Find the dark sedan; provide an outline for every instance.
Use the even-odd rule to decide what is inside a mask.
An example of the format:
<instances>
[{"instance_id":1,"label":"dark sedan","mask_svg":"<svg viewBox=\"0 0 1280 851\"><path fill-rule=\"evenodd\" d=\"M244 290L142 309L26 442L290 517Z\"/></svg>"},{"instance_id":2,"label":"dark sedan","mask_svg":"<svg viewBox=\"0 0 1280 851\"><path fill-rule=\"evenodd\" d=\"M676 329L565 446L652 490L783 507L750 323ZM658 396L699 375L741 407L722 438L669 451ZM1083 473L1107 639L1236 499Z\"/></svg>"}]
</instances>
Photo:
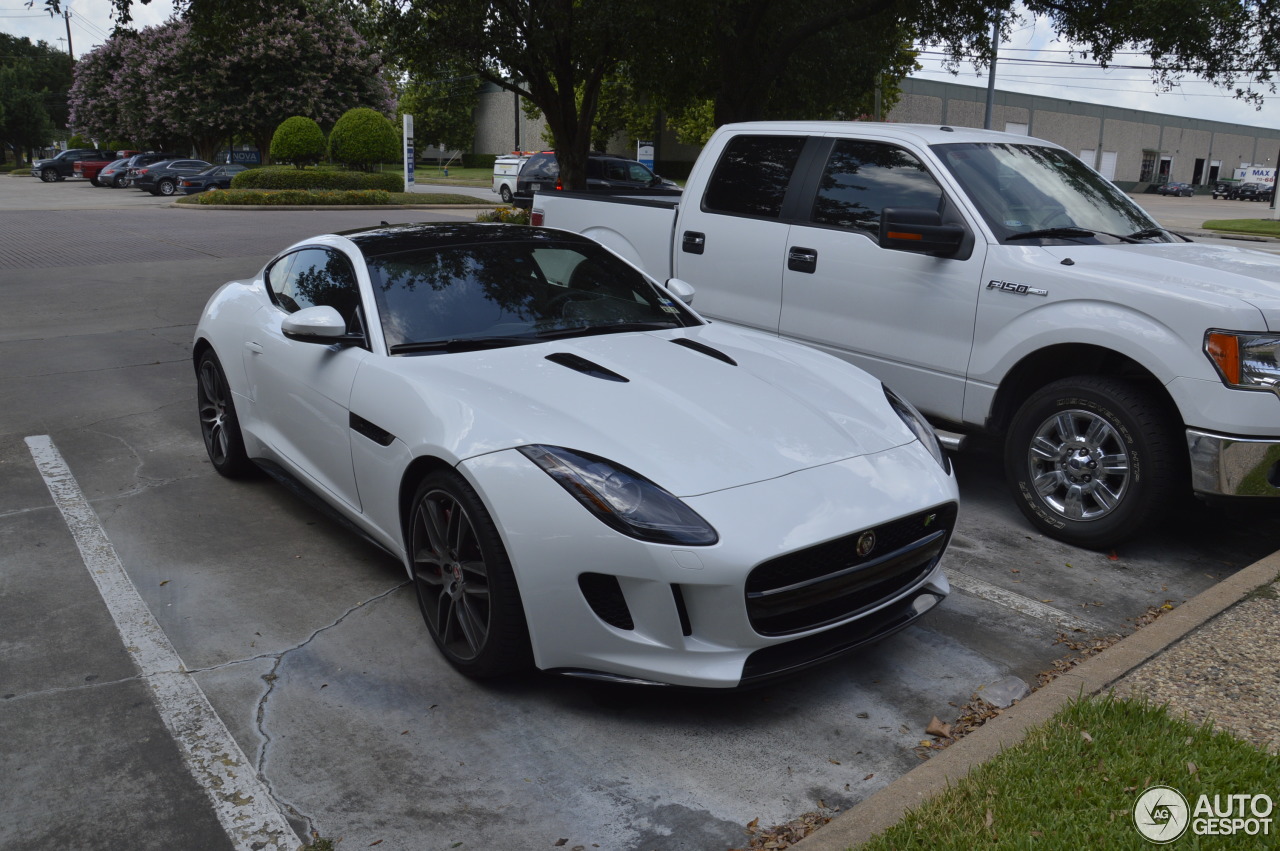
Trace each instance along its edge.
<instances>
[{"instance_id":1,"label":"dark sedan","mask_svg":"<svg viewBox=\"0 0 1280 851\"><path fill-rule=\"evenodd\" d=\"M190 159L176 159L156 162L146 166L131 168L127 185L157 195L172 196L178 191L178 182L182 177L197 173L209 168L212 164L202 160Z\"/></svg>"},{"instance_id":2,"label":"dark sedan","mask_svg":"<svg viewBox=\"0 0 1280 851\"><path fill-rule=\"evenodd\" d=\"M1157 187L1156 192L1161 195L1167 195L1177 197L1192 197L1195 193L1195 189L1191 184L1183 183L1167 183Z\"/></svg>"},{"instance_id":3,"label":"dark sedan","mask_svg":"<svg viewBox=\"0 0 1280 851\"><path fill-rule=\"evenodd\" d=\"M103 167L97 176L98 185L118 188L123 186L128 173L130 158L125 158L114 161Z\"/></svg>"},{"instance_id":4,"label":"dark sedan","mask_svg":"<svg viewBox=\"0 0 1280 851\"><path fill-rule=\"evenodd\" d=\"M244 166L237 164L225 164L212 166L200 172L182 176L178 181L178 187L180 191L189 194L215 189L228 189L234 176L248 169Z\"/></svg>"}]
</instances>

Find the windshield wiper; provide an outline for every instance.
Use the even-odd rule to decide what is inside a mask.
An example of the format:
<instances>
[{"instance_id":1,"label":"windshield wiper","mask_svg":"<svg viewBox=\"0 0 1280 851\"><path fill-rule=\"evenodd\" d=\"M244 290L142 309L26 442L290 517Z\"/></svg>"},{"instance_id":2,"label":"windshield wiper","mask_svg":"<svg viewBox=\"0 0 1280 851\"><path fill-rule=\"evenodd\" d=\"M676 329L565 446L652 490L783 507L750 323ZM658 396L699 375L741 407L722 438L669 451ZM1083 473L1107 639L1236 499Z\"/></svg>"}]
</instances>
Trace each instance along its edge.
<instances>
[{"instance_id":1,"label":"windshield wiper","mask_svg":"<svg viewBox=\"0 0 1280 851\"><path fill-rule=\"evenodd\" d=\"M456 338L396 344L389 348L390 355L438 351L445 352L454 352L471 351L519 345L535 342L534 338L527 336L493 336L489 337Z\"/></svg>"},{"instance_id":2,"label":"windshield wiper","mask_svg":"<svg viewBox=\"0 0 1280 851\"><path fill-rule=\"evenodd\" d=\"M1039 229L1025 232L1016 233L1006 237L1006 241L1037 238L1089 238L1100 234L1111 237L1126 243L1137 243L1141 240L1132 237L1101 231L1092 230L1078 227L1055 227Z\"/></svg>"},{"instance_id":3,"label":"windshield wiper","mask_svg":"<svg viewBox=\"0 0 1280 851\"><path fill-rule=\"evenodd\" d=\"M1129 234L1129 237L1136 239L1147 239L1163 235L1168 235L1179 239L1185 242L1190 242L1194 241L1183 235L1171 231L1163 227L1157 226L1148 228Z\"/></svg>"}]
</instances>

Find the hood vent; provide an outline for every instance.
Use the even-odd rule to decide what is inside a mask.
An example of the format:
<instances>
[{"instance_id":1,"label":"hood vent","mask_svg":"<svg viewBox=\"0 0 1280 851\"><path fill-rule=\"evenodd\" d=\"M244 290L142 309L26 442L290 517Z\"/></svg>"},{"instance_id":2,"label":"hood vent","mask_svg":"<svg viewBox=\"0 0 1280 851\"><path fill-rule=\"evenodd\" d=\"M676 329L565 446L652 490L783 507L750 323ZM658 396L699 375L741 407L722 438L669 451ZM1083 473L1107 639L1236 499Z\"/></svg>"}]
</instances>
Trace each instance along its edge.
<instances>
[{"instance_id":1,"label":"hood vent","mask_svg":"<svg viewBox=\"0 0 1280 851\"><path fill-rule=\"evenodd\" d=\"M557 353L546 356L546 360L559 364L592 377L618 382L627 383L629 379L580 356L568 353Z\"/></svg>"},{"instance_id":2,"label":"hood vent","mask_svg":"<svg viewBox=\"0 0 1280 851\"><path fill-rule=\"evenodd\" d=\"M673 339L670 341L676 344L719 360L733 366L738 366L737 362L727 354L709 346L691 339L682 337Z\"/></svg>"}]
</instances>

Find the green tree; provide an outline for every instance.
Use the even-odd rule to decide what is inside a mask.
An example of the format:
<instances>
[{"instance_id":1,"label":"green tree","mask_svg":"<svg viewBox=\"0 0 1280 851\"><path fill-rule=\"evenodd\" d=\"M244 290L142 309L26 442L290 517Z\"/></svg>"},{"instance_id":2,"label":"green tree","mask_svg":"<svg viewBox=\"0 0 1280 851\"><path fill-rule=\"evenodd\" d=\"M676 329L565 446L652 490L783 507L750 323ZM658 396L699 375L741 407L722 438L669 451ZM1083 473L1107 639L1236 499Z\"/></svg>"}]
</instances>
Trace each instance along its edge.
<instances>
[{"instance_id":1,"label":"green tree","mask_svg":"<svg viewBox=\"0 0 1280 851\"><path fill-rule=\"evenodd\" d=\"M300 170L306 165L318 163L325 156L327 144L323 131L315 121L303 116L293 116L282 122L273 135L270 146L270 157L273 162L291 162Z\"/></svg>"},{"instance_id":2,"label":"green tree","mask_svg":"<svg viewBox=\"0 0 1280 851\"><path fill-rule=\"evenodd\" d=\"M540 110L552 135L565 186L584 188L591 133L604 79L618 68L622 58L659 39L659 20L649 3L618 3L611 0L382 0L389 43L397 44L408 69L422 77L443 63L467 66L483 79L521 95Z\"/></svg>"},{"instance_id":3,"label":"green tree","mask_svg":"<svg viewBox=\"0 0 1280 851\"><path fill-rule=\"evenodd\" d=\"M44 41L36 42L0 32L0 148L12 149L20 162L23 153L46 145L53 141L57 130L67 125L67 94L71 81L71 60L64 52L56 50Z\"/></svg>"},{"instance_id":4,"label":"green tree","mask_svg":"<svg viewBox=\"0 0 1280 851\"><path fill-rule=\"evenodd\" d=\"M479 101L478 94L482 83L478 75L460 67L440 67L428 76L418 76L409 81L399 99L398 113L414 115L414 137L425 144L437 144L447 150L470 150L475 136L474 110Z\"/></svg>"},{"instance_id":5,"label":"green tree","mask_svg":"<svg viewBox=\"0 0 1280 851\"><path fill-rule=\"evenodd\" d=\"M367 108L356 108L349 111L339 118L329 136L329 156L331 160L353 166L371 169L374 164L395 161L400 158L399 136L386 117L375 110Z\"/></svg>"}]
</instances>

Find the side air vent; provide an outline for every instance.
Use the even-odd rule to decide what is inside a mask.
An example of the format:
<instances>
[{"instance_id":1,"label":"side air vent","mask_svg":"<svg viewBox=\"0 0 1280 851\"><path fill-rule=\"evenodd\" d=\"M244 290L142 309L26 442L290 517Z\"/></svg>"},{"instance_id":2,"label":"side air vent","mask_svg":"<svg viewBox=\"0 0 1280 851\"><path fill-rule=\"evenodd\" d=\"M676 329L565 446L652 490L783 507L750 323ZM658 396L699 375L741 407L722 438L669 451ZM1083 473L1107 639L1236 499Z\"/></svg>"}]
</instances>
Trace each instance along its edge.
<instances>
[{"instance_id":1,"label":"side air vent","mask_svg":"<svg viewBox=\"0 0 1280 851\"><path fill-rule=\"evenodd\" d=\"M553 362L592 377L618 382L627 383L629 379L580 356L568 353L557 353L546 356L546 360Z\"/></svg>"},{"instance_id":2,"label":"side air vent","mask_svg":"<svg viewBox=\"0 0 1280 851\"><path fill-rule=\"evenodd\" d=\"M616 576L596 573L584 573L579 576L578 584L583 595L594 613L603 621L619 629L634 630L634 623L618 580Z\"/></svg>"},{"instance_id":3,"label":"side air vent","mask_svg":"<svg viewBox=\"0 0 1280 851\"><path fill-rule=\"evenodd\" d=\"M694 340L682 337L673 339L670 341L676 344L719 360L733 366L738 366L737 362L731 357L725 353L707 345Z\"/></svg>"}]
</instances>

